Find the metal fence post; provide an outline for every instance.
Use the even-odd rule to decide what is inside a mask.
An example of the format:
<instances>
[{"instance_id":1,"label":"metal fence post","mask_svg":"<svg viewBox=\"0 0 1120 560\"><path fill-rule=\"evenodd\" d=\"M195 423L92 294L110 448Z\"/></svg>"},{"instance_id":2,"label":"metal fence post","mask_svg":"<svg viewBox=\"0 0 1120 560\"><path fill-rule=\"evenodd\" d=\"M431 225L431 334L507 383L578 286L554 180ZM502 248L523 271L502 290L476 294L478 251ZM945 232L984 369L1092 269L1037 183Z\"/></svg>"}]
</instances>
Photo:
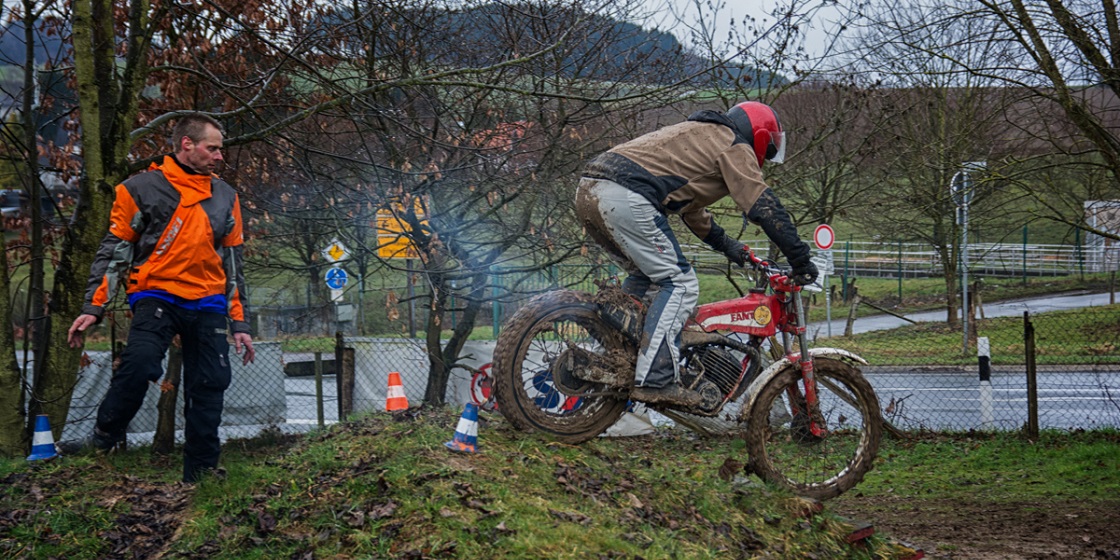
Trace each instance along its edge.
<instances>
[{"instance_id":1,"label":"metal fence post","mask_svg":"<svg viewBox=\"0 0 1120 560\"><path fill-rule=\"evenodd\" d=\"M316 351L314 354L314 372L317 414L317 422L320 429L324 428L325 424L323 388L323 371L322 352Z\"/></svg>"},{"instance_id":2,"label":"metal fence post","mask_svg":"<svg viewBox=\"0 0 1120 560\"><path fill-rule=\"evenodd\" d=\"M500 332L500 319L501 313L499 297L500 291L498 281L500 277L494 274L492 277L492 332L494 338L496 339Z\"/></svg>"},{"instance_id":3,"label":"metal fence post","mask_svg":"<svg viewBox=\"0 0 1120 560\"><path fill-rule=\"evenodd\" d=\"M1075 228L1075 251L1078 264L1079 274L1082 279L1084 279L1084 257L1082 249L1081 228Z\"/></svg>"},{"instance_id":4,"label":"metal fence post","mask_svg":"<svg viewBox=\"0 0 1120 560\"><path fill-rule=\"evenodd\" d=\"M413 264L412 259L406 259L406 284L409 303L408 312L409 334L410 338L416 338L415 317L415 293L413 269ZM341 355L339 361L335 364L341 364Z\"/></svg>"},{"instance_id":5,"label":"metal fence post","mask_svg":"<svg viewBox=\"0 0 1120 560\"><path fill-rule=\"evenodd\" d=\"M1027 426L1028 438L1037 439L1039 434L1038 410L1037 379L1035 347L1035 335L1034 328L1029 316L1029 311L1024 311L1024 329L1025 351L1028 417Z\"/></svg>"},{"instance_id":6,"label":"metal fence post","mask_svg":"<svg viewBox=\"0 0 1120 560\"><path fill-rule=\"evenodd\" d=\"M898 294L899 304L901 305L903 294L903 269L902 262L903 256L902 241L900 238L897 242L898 250L897 266L898 282Z\"/></svg>"},{"instance_id":7,"label":"metal fence post","mask_svg":"<svg viewBox=\"0 0 1120 560\"><path fill-rule=\"evenodd\" d=\"M1024 224L1023 231L1022 265L1022 282L1025 287L1027 284L1027 256L1028 252L1027 248L1028 244L1028 226Z\"/></svg>"},{"instance_id":8,"label":"metal fence post","mask_svg":"<svg viewBox=\"0 0 1120 560\"><path fill-rule=\"evenodd\" d=\"M336 334L335 355L335 366L338 406L338 416L339 422L344 422L353 410L353 396L355 369L355 358L353 348L346 348L343 333L339 330Z\"/></svg>"}]
</instances>

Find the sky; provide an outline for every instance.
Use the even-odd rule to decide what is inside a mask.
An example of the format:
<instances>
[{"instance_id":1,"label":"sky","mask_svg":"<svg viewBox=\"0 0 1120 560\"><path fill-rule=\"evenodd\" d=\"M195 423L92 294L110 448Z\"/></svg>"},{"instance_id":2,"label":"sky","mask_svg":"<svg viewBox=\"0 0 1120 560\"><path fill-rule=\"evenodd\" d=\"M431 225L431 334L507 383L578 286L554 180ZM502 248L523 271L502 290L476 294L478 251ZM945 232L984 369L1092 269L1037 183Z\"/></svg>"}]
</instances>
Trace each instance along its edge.
<instances>
[{"instance_id":1,"label":"sky","mask_svg":"<svg viewBox=\"0 0 1120 560\"><path fill-rule=\"evenodd\" d=\"M646 7L653 14L646 26L672 31L684 45L689 43L689 35L688 26L702 24L715 31L716 38L725 38L734 20L740 26L744 17L752 16L760 20L765 19L770 20L769 14L776 6L788 4L790 0L729 0L724 3L717 18L712 16L712 10L708 5L708 0L699 0L704 9L698 8L696 0L643 0ZM840 16L840 11L836 8L824 8L818 11L806 30L806 48L811 55L818 55L824 51L829 30ZM804 5L811 4L806 0L792 0Z\"/></svg>"}]
</instances>

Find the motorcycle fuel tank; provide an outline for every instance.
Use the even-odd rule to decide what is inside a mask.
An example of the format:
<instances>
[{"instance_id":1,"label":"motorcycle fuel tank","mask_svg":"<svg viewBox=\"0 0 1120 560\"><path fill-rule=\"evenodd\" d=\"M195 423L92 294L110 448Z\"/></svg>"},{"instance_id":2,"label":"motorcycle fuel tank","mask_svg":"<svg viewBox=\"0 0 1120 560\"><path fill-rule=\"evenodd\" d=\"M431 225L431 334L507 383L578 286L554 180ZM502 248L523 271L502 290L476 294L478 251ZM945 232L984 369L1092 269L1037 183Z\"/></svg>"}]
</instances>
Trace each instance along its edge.
<instances>
[{"instance_id":1,"label":"motorcycle fuel tank","mask_svg":"<svg viewBox=\"0 0 1120 560\"><path fill-rule=\"evenodd\" d=\"M705 331L729 331L764 337L773 336L777 330L777 321L780 311L779 303L775 296L752 292L743 297L699 306L694 320Z\"/></svg>"}]
</instances>

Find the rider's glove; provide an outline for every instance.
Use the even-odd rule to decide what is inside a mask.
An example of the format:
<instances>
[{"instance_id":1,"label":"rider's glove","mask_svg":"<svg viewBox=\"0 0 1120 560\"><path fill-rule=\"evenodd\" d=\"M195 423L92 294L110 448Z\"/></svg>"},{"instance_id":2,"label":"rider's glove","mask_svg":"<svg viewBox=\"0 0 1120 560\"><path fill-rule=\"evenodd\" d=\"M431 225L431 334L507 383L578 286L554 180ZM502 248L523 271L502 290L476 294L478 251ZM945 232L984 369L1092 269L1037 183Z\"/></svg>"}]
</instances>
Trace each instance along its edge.
<instances>
[{"instance_id":1,"label":"rider's glove","mask_svg":"<svg viewBox=\"0 0 1120 560\"><path fill-rule=\"evenodd\" d=\"M819 273L815 264L807 258L796 263L791 263L792 269L791 278L795 284L802 285L812 284L817 278Z\"/></svg>"},{"instance_id":2,"label":"rider's glove","mask_svg":"<svg viewBox=\"0 0 1120 560\"><path fill-rule=\"evenodd\" d=\"M746 245L734 240L729 239L725 244L723 251L729 260L741 267L745 265L747 260L747 249Z\"/></svg>"}]
</instances>

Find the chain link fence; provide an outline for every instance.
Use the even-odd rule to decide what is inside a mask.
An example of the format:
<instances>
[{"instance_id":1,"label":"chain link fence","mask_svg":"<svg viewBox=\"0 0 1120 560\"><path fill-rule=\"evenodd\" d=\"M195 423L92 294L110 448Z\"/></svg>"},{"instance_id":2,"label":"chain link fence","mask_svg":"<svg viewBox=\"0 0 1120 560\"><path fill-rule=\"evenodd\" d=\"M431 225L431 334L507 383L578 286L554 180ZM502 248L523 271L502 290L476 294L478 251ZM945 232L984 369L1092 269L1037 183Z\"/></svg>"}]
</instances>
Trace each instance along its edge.
<instances>
[{"instance_id":1,"label":"chain link fence","mask_svg":"<svg viewBox=\"0 0 1120 560\"><path fill-rule=\"evenodd\" d=\"M1110 305L1106 294L1104 304L1092 300L1089 307L1040 314L985 317L981 306L966 345L961 325L945 322L943 311L924 315L924 321L895 328L855 329L856 334L844 335L840 324L831 333L817 324L809 327L814 346L843 348L866 358L869 364L862 369L880 397L885 419L898 429L906 431L1058 429L1062 430L1120 428L1120 306ZM280 313L274 325L289 325L256 340L256 362L248 365L233 357L233 382L227 393L221 433L224 438L252 437L264 430L299 432L338 421L348 413L384 411L390 372L400 373L403 392L412 406L422 403L428 391L429 361L425 338L403 336L359 336L329 331L332 321L322 319L322 309L311 309L311 313ZM86 351L62 439L79 439L88 434L110 379L115 351ZM516 288L500 291L518 296L494 303L485 317L497 325L514 313L530 294L562 286L593 291L593 279L618 273L617 268L562 267L520 280ZM489 394L488 371L494 340L470 340L460 363L451 373L443 399L452 406L485 402ZM142 409L130 426L129 443L144 444L160 438L159 400L171 387L166 383L152 384ZM182 442L182 396L178 396L173 433L162 436ZM877 317L858 317L854 325L865 327ZM320 334L306 332L309 324L316 324ZM122 323L117 332L128 332Z\"/></svg>"},{"instance_id":2,"label":"chain link fence","mask_svg":"<svg viewBox=\"0 0 1120 560\"><path fill-rule=\"evenodd\" d=\"M1081 429L1120 428L1120 307L1112 305L1074 310L977 320L966 351L962 326L943 323L923 323L903 328L902 332L868 333L819 341L818 345L839 345L866 357L871 364L862 369L881 399L885 419L900 430L1024 430L1034 434L1040 429L1076 430Z\"/></svg>"}]
</instances>

